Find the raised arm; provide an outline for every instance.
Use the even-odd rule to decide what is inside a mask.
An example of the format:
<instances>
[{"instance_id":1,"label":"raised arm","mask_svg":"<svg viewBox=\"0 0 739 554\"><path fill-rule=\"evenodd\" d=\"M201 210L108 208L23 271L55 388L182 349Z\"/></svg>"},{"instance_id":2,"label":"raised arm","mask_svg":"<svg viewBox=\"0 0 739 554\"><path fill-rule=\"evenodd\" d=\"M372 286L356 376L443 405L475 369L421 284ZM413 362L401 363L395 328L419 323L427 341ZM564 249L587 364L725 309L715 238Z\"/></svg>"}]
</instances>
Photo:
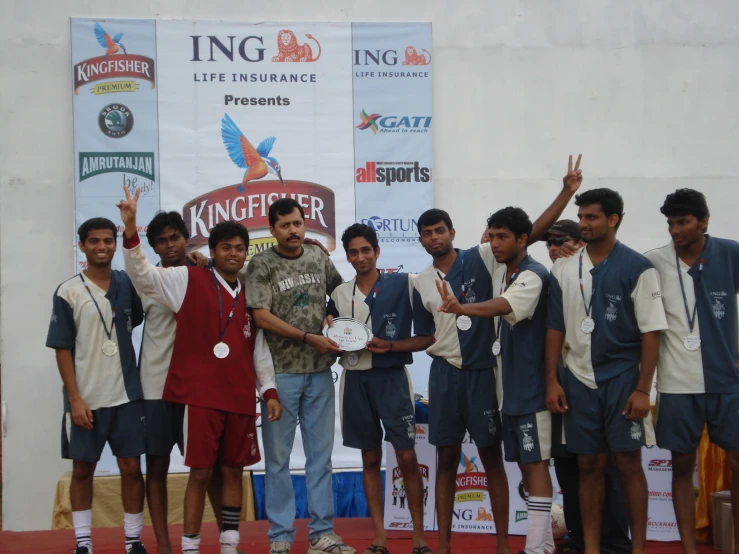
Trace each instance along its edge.
<instances>
[{"instance_id":1,"label":"raised arm","mask_svg":"<svg viewBox=\"0 0 739 554\"><path fill-rule=\"evenodd\" d=\"M560 217L574 195L580 187L583 179L580 165L582 154L579 154L574 168L572 164L573 160L572 155L569 156L568 169L567 173L563 178L563 188L553 202L539 217L533 224L532 232L529 238L528 244L532 244L540 240Z\"/></svg>"},{"instance_id":2,"label":"raised arm","mask_svg":"<svg viewBox=\"0 0 739 554\"><path fill-rule=\"evenodd\" d=\"M132 198L128 189L124 186L125 199L117 204L125 227L123 245L123 255L126 272L138 291L148 296L175 312L179 311L184 301L188 279L188 267L159 268L150 263L143 252L138 233L136 218L137 204L141 189L137 189L135 194Z\"/></svg>"}]
</instances>

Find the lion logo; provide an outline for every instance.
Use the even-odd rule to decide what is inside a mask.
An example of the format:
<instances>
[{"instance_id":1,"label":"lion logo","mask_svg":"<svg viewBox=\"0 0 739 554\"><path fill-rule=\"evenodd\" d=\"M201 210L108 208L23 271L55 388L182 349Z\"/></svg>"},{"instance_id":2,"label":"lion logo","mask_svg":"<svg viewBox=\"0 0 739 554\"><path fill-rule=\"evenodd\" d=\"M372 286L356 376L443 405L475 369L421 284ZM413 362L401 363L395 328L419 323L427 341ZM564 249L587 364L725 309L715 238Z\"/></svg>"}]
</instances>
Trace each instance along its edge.
<instances>
[{"instance_id":1,"label":"lion logo","mask_svg":"<svg viewBox=\"0 0 739 554\"><path fill-rule=\"evenodd\" d=\"M278 51L278 55L272 58L272 62L313 62L319 60L321 53L321 47L319 42L310 34L306 34L307 39L314 40L318 48L318 54L314 59L312 47L307 43L301 45L298 42L292 30L280 30L277 41Z\"/></svg>"},{"instance_id":2,"label":"lion logo","mask_svg":"<svg viewBox=\"0 0 739 554\"><path fill-rule=\"evenodd\" d=\"M429 65L431 62L431 55L426 49L422 49L423 53L419 53L413 46L408 46L405 50L405 61L402 62L402 65Z\"/></svg>"},{"instance_id":3,"label":"lion logo","mask_svg":"<svg viewBox=\"0 0 739 554\"><path fill-rule=\"evenodd\" d=\"M478 509L477 517L476 517L475 521L493 521L493 517L491 513L487 512L485 508L481 506Z\"/></svg>"}]
</instances>

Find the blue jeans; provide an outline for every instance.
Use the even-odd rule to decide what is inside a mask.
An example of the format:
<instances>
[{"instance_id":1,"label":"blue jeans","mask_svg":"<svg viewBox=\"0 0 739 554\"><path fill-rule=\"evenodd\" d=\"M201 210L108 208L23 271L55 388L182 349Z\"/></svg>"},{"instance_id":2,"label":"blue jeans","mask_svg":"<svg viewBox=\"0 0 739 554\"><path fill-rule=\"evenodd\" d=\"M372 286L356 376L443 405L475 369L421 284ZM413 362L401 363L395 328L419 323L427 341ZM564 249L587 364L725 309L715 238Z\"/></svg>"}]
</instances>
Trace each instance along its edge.
<instances>
[{"instance_id":1,"label":"blue jeans","mask_svg":"<svg viewBox=\"0 0 739 554\"><path fill-rule=\"evenodd\" d=\"M308 538L312 539L333 532L334 501L332 486L332 470L331 457L334 441L335 413L335 391L331 370L316 373L298 374L276 374L276 382L283 413L280 421L268 422L266 403L262 402L262 433L265 461L266 513L270 522L269 541L281 541L294 542L296 530L293 526L296 513L295 497L289 467L289 462L294 442L296 426L299 420L306 461L306 482L310 520Z\"/></svg>"}]
</instances>

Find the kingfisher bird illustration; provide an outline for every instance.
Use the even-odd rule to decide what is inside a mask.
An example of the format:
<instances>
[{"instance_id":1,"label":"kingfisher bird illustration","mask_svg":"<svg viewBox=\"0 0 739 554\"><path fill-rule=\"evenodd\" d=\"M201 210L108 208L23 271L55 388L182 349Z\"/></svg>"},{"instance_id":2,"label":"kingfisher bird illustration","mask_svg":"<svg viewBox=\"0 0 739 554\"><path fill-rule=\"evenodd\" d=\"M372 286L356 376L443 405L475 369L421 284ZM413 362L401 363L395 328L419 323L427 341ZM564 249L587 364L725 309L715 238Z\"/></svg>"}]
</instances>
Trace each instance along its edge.
<instances>
[{"instance_id":1,"label":"kingfisher bird illustration","mask_svg":"<svg viewBox=\"0 0 739 554\"><path fill-rule=\"evenodd\" d=\"M462 451L460 461L460 465L465 468L465 473L467 473L479 471L477 466L475 462L477 457L473 456L470 460Z\"/></svg>"},{"instance_id":2,"label":"kingfisher bird illustration","mask_svg":"<svg viewBox=\"0 0 739 554\"><path fill-rule=\"evenodd\" d=\"M111 38L110 36L99 23L95 23L94 32L97 40L101 47L106 48L106 54L102 57L105 59L109 55L118 53L121 49L125 55L127 53L124 45L121 41L124 33L119 33Z\"/></svg>"},{"instance_id":3,"label":"kingfisher bird illustration","mask_svg":"<svg viewBox=\"0 0 739 554\"><path fill-rule=\"evenodd\" d=\"M269 155L276 140L274 136L266 138L255 149L228 114L223 115L221 133L223 142L233 163L245 170L242 182L237 188L237 192L244 192L247 182L260 179L269 173L275 174L284 185L283 179L281 175L281 168L278 161Z\"/></svg>"}]
</instances>

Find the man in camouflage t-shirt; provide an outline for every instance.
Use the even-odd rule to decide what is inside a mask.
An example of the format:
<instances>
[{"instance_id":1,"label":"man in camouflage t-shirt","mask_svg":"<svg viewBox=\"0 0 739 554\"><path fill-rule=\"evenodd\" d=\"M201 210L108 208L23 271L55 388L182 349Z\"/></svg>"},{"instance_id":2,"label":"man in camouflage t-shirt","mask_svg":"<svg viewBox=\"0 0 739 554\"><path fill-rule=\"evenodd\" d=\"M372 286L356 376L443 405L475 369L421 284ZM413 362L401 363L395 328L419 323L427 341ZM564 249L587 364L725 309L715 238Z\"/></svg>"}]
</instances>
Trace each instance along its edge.
<instances>
[{"instance_id":1,"label":"man in camouflage t-shirt","mask_svg":"<svg viewBox=\"0 0 739 554\"><path fill-rule=\"evenodd\" d=\"M343 280L330 259L318 247L304 244L304 212L299 203L289 197L274 202L269 209L270 231L277 240L277 246L255 255L247 267L246 286L247 305L252 308L257 325L263 329L274 360L277 385L283 407L283 414L280 420L262 428L265 458L266 510L269 521L270 554L288 554L295 537L294 520L296 509L289 464L299 414L302 439L306 456L306 469L308 501L311 518L309 525L310 554L355 554L356 550L343 544L333 531L333 503L331 455L333 447L335 417L333 377L330 369L340 351L337 344L321 334L321 325L326 313L326 298ZM262 417L267 418L266 405L262 403Z\"/></svg>"}]
</instances>

